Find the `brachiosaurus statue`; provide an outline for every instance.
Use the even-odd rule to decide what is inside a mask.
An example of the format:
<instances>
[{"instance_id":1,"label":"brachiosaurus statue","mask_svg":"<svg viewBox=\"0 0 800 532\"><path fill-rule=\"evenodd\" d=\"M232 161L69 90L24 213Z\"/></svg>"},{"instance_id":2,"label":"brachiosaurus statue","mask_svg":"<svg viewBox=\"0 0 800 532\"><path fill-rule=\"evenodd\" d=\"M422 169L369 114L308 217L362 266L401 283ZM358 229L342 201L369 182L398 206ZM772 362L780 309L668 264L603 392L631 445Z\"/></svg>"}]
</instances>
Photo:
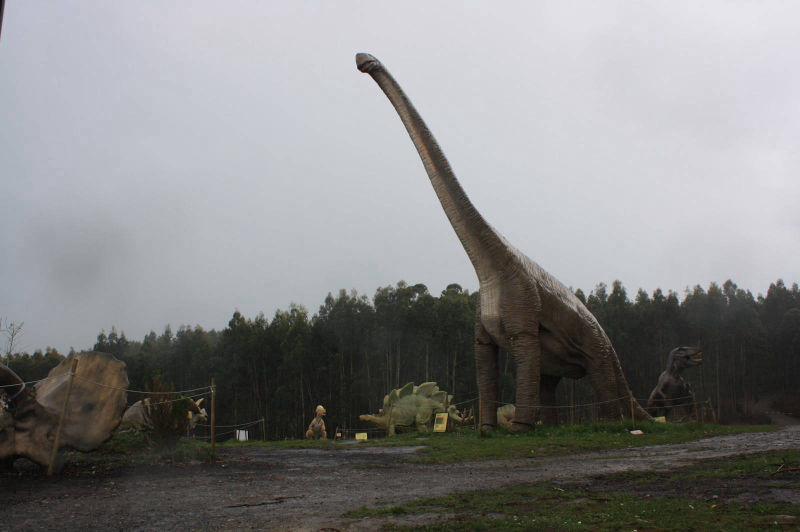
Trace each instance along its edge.
<instances>
[{"instance_id":1,"label":"brachiosaurus statue","mask_svg":"<svg viewBox=\"0 0 800 532\"><path fill-rule=\"evenodd\" d=\"M630 411L630 391L611 342L595 318L569 289L515 248L484 220L462 189L440 147L409 99L385 67L372 54L360 53L355 57L358 69L372 77L384 92L402 120L419 154L444 211L470 259L478 277L480 300L477 311L475 330L475 352L477 381L481 403L480 416L482 427L490 429L497 425L498 389L498 347L504 348L513 356L517 364L516 387L516 408L511 430L515 432L531 428L536 421L540 405L554 406L556 387L562 377L579 378L588 375L597 396L603 418L619 420L626 410ZM650 416L636 403L636 417L644 419Z\"/></svg>"}]
</instances>

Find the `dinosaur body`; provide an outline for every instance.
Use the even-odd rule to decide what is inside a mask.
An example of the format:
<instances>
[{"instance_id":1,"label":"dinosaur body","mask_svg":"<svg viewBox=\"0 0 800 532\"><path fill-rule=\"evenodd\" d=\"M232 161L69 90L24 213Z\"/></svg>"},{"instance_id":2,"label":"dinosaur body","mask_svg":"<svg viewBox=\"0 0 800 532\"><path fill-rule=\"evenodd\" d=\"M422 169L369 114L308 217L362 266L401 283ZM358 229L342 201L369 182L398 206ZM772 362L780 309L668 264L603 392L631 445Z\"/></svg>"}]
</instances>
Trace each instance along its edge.
<instances>
[{"instance_id":1,"label":"dinosaur body","mask_svg":"<svg viewBox=\"0 0 800 532\"><path fill-rule=\"evenodd\" d=\"M618 359L609 339L595 318L569 289L514 247L482 218L459 184L438 144L411 102L394 79L378 60L368 54L358 54L356 60L358 68L372 77L388 97L404 124L417 150L447 217L461 242L477 274L480 298L475 323L475 354L478 385L481 402L481 424L488 429L497 425L498 373L498 348L504 348L514 357L517 365L516 407L512 431L529 429L538 417L540 405L554 405L556 387L562 377L577 378L588 376L601 404L603 418L620 419L629 400L630 392ZM637 417L648 418L647 413L637 405Z\"/></svg>"},{"instance_id":2,"label":"dinosaur body","mask_svg":"<svg viewBox=\"0 0 800 532\"><path fill-rule=\"evenodd\" d=\"M305 435L305 439L327 439L327 433L325 424L323 418L326 414L326 411L322 405L318 405L315 410L315 416L309 425Z\"/></svg>"},{"instance_id":3,"label":"dinosaur body","mask_svg":"<svg viewBox=\"0 0 800 532\"><path fill-rule=\"evenodd\" d=\"M691 416L693 409L691 397L692 392L691 388L681 375L684 369L698 365L702 363L702 350L698 347L685 347L681 346L672 350L668 356L666 369L660 374L657 385L652 391L648 400L647 407L648 412L654 416L663 416L673 420L683 420Z\"/></svg>"},{"instance_id":4,"label":"dinosaur body","mask_svg":"<svg viewBox=\"0 0 800 532\"><path fill-rule=\"evenodd\" d=\"M81 451L94 450L111 437L113 429L118 425L126 404L126 390L128 381L125 364L107 353L85 352L73 356L78 360L75 376L71 378L72 355L51 370L47 378L30 387L20 388L21 382L11 371L0 367L0 381L12 384L9 388L17 395L6 407L0 406L0 460L24 456L42 465L48 465L61 412L68 394L69 398L60 435L59 446L71 447Z\"/></svg>"},{"instance_id":5,"label":"dinosaur body","mask_svg":"<svg viewBox=\"0 0 800 532\"><path fill-rule=\"evenodd\" d=\"M497 408L497 417L498 425L506 429L511 430L515 412L515 406L512 404L507 404L501 406Z\"/></svg>"},{"instance_id":6,"label":"dinosaur body","mask_svg":"<svg viewBox=\"0 0 800 532\"><path fill-rule=\"evenodd\" d=\"M399 427L413 428L421 432L427 432L429 426L435 418L436 414L447 412L450 418L458 422L465 421L450 402L453 396L444 391L439 389L437 384L433 382L428 382L415 386L412 381L401 388L393 390L384 397L383 407L376 416L367 414L359 416L359 420L370 422L387 431L390 435L394 435Z\"/></svg>"},{"instance_id":7,"label":"dinosaur body","mask_svg":"<svg viewBox=\"0 0 800 532\"><path fill-rule=\"evenodd\" d=\"M143 431L147 429L147 424L145 412L150 406L150 398L137 401L125 410L117 430L120 431L132 430L137 431ZM186 398L187 414L190 420L189 425L189 431L193 433L198 423L204 422L208 420L208 415L205 409L200 406L204 399L194 400Z\"/></svg>"}]
</instances>

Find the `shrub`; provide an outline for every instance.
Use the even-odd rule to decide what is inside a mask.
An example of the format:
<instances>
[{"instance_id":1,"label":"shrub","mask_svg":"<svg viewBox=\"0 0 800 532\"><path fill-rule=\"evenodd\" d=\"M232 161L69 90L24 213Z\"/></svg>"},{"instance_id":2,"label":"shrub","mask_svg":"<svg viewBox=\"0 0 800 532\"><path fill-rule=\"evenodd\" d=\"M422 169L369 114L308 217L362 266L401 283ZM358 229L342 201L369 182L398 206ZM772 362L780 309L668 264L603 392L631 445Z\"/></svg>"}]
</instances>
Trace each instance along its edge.
<instances>
[{"instance_id":1,"label":"shrub","mask_svg":"<svg viewBox=\"0 0 800 532\"><path fill-rule=\"evenodd\" d=\"M151 445L163 447L174 447L182 436L186 434L190 423L188 412L190 400L174 393L174 385L162 382L161 377L157 375L152 377L152 385L147 388L148 392L147 400L143 401L144 433L146 438Z\"/></svg>"}]
</instances>

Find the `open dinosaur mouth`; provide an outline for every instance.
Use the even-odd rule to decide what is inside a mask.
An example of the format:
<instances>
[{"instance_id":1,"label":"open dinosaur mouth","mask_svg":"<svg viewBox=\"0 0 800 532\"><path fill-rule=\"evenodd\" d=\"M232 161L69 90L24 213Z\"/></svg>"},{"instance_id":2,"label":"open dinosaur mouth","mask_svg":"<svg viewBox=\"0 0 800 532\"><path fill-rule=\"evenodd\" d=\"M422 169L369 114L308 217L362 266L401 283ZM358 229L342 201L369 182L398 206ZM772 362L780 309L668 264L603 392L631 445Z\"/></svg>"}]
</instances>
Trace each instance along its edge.
<instances>
[{"instance_id":1,"label":"open dinosaur mouth","mask_svg":"<svg viewBox=\"0 0 800 532\"><path fill-rule=\"evenodd\" d=\"M690 357L693 362L698 363L702 362L702 351L699 352L695 354Z\"/></svg>"}]
</instances>

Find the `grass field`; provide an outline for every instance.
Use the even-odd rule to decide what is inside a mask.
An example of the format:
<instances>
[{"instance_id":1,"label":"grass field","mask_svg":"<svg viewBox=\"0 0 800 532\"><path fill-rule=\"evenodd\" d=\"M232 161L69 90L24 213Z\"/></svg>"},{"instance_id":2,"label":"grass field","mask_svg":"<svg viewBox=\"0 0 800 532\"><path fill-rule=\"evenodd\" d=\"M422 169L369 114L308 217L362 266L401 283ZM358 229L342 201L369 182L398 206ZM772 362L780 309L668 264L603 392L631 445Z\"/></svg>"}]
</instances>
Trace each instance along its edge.
<instances>
[{"instance_id":1,"label":"grass field","mask_svg":"<svg viewBox=\"0 0 800 532\"><path fill-rule=\"evenodd\" d=\"M357 445L384 446L418 446L423 447L412 461L424 463L442 463L479 460L528 458L671 443L680 443L717 435L774 430L778 426L766 425L718 425L687 423L679 424L637 423L637 427L643 431L642 435L630 435L630 422L598 423L537 428L526 433L512 434L502 429L482 434L467 429L446 433L408 433L356 443L352 441L330 441L287 440L266 442L257 440L242 442L231 440L217 444L217 448L236 446L261 446L277 448L302 448L345 449ZM210 444L183 438L174 448L150 448L141 434L125 432L118 433L96 451L89 453L71 452L68 460L79 466L86 463L101 464L112 467L192 460L208 460L212 454Z\"/></svg>"},{"instance_id":2,"label":"grass field","mask_svg":"<svg viewBox=\"0 0 800 532\"><path fill-rule=\"evenodd\" d=\"M480 435L476 431L463 429L455 432L422 434L410 433L362 442L357 445L411 445L424 447L413 461L439 463L459 461L520 458L559 455L597 450L620 449L642 446L685 442L718 435L775 430L778 426L768 425L716 425L691 423L671 424L640 422L635 426L643 431L643 435L631 435L631 422L607 423L539 427L525 433L516 434L500 429ZM287 440L278 442L231 442L226 445L266 445L284 448L342 448L341 444L328 441Z\"/></svg>"},{"instance_id":3,"label":"grass field","mask_svg":"<svg viewBox=\"0 0 800 532\"><path fill-rule=\"evenodd\" d=\"M425 517L426 524L416 527L385 525L384 530L497 530L726 530L800 530L800 504L770 501L735 502L715 494L731 484L744 484L750 494L769 494L777 490L796 490L800 481L800 473L794 472L776 479L775 473L781 465L800 464L800 451L780 451L703 462L699 465L669 473L655 474L651 472L622 473L598 478L595 484L581 488L553 485L543 486L523 485L505 489L458 494L437 498L415 500L405 504L375 508L362 508L345 514L352 518L403 516L403 522L414 516Z\"/></svg>"}]
</instances>

